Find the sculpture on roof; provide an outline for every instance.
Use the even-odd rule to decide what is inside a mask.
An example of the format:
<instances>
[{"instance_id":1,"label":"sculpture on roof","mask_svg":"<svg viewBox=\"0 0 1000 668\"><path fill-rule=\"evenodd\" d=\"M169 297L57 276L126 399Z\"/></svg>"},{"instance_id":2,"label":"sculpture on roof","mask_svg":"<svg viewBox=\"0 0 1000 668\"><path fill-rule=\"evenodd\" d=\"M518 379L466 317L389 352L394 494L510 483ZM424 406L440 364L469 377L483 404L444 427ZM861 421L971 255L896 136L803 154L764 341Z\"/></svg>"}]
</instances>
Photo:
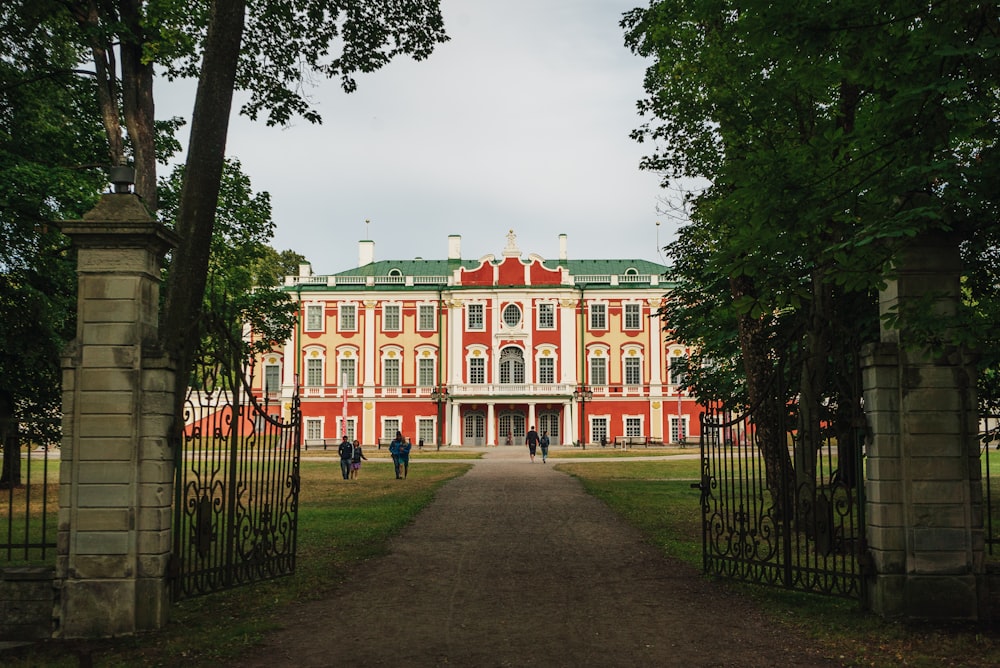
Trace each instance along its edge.
<instances>
[{"instance_id":1,"label":"sculpture on roof","mask_svg":"<svg viewBox=\"0 0 1000 668\"><path fill-rule=\"evenodd\" d=\"M503 252L503 256L512 256L517 257L521 255L521 250L517 247L516 236L511 228L506 235L507 240L507 244Z\"/></svg>"}]
</instances>

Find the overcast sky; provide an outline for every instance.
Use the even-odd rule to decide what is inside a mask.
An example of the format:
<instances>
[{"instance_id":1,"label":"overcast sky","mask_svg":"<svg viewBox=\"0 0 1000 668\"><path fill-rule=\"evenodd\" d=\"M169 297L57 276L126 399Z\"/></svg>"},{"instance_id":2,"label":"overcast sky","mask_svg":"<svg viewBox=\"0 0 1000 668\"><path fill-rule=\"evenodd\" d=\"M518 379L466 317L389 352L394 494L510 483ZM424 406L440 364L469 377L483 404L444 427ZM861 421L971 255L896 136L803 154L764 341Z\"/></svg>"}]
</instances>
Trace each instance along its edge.
<instances>
[{"instance_id":1,"label":"overcast sky","mask_svg":"<svg viewBox=\"0 0 1000 668\"><path fill-rule=\"evenodd\" d=\"M658 246L666 245L678 225L675 217L657 213L668 193L659 187L659 175L638 170L639 160L651 147L631 141L628 133L641 123L636 111L646 63L625 48L619 21L623 12L646 3L635 0L441 0L446 29L451 38L423 62L397 59L376 73L358 76L358 91L344 95L336 81L321 80L311 94L324 122L320 127L298 119L288 128L272 128L240 118L231 126L227 154L239 158L256 191L270 191L277 230L272 244L279 250L292 249L307 257L317 274L331 273L358 266L358 240L374 239L376 260L447 257L447 235L460 234L464 259L502 253L508 229L514 229L521 252L558 256L558 234L567 233L570 259L635 258L662 261ZM158 95L157 116L188 115L194 100Z\"/></svg>"}]
</instances>

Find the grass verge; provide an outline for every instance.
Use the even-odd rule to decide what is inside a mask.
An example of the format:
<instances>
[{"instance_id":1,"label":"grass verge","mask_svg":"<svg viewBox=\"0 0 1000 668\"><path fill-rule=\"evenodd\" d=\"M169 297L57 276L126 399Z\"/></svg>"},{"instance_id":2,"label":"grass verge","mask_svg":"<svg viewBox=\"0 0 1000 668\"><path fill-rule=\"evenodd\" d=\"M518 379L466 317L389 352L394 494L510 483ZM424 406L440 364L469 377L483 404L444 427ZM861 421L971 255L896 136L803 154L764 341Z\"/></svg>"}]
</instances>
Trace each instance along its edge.
<instances>
[{"instance_id":1,"label":"grass verge","mask_svg":"<svg viewBox=\"0 0 1000 668\"><path fill-rule=\"evenodd\" d=\"M824 648L824 654L845 666L895 667L900 666L934 667L945 666L1000 666L1000 635L997 631L963 625L943 626L909 625L890 621L860 610L858 602L817 595L735 583L727 584L756 601L775 623L806 635ZM560 463L557 468L578 477L589 493L600 498L668 555L701 568L701 525L698 492L689 486L699 478L698 461L679 461Z\"/></svg>"},{"instance_id":2,"label":"grass verge","mask_svg":"<svg viewBox=\"0 0 1000 668\"><path fill-rule=\"evenodd\" d=\"M441 484L468 471L468 463L423 463L404 481L395 480L391 462L370 462L363 465L359 481L343 481L338 466L331 462L303 462L300 499L297 566L295 575L182 602L172 607L170 624L163 630L124 638L96 641L49 641L0 655L0 662L5 668L97 666L101 667L211 665L236 658L265 633L281 625L282 611L297 602L321 597L341 585L353 566L386 553L388 541L431 501Z\"/></svg>"}]
</instances>

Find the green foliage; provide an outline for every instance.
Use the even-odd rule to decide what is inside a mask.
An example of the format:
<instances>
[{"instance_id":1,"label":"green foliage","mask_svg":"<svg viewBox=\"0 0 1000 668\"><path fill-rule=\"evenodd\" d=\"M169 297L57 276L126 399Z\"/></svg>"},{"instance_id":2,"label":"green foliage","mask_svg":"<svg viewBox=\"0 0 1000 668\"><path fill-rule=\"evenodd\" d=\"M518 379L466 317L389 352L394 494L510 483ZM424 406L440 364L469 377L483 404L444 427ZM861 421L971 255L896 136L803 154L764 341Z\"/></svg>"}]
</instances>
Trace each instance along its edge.
<instances>
[{"instance_id":1,"label":"green foliage","mask_svg":"<svg viewBox=\"0 0 1000 668\"><path fill-rule=\"evenodd\" d=\"M277 286L276 269L285 270L270 262L298 260L302 257L288 250L281 255L268 245L274 231L269 192L253 192L250 179L242 170L241 163L234 158L225 162L210 253L208 285L204 309L206 319L218 321L229 336L215 343L220 351L228 350L234 342L243 341L242 328L248 324L256 337L251 341L245 341L247 354L269 351L275 343L284 341L291 337L296 317L295 305L286 294L269 288ZM179 165L160 185L160 208L158 214L165 223L170 224L178 206L185 170Z\"/></svg>"},{"instance_id":2,"label":"green foliage","mask_svg":"<svg viewBox=\"0 0 1000 668\"><path fill-rule=\"evenodd\" d=\"M106 143L96 116L96 101L91 87L69 72L80 53L58 33L39 34L29 16L20 15L9 4L0 8L0 45L5 55L0 61L0 188L0 324L0 422L10 420L47 440L58 437L58 411L61 403L59 354L75 330L76 281L72 254L53 221L79 217L94 204L105 179L94 167L106 153ZM38 76L39 62L54 71L48 76ZM5 465L4 481L10 473Z\"/></svg>"},{"instance_id":3,"label":"green foliage","mask_svg":"<svg viewBox=\"0 0 1000 668\"><path fill-rule=\"evenodd\" d=\"M701 396L741 390L719 376L743 366L752 384L771 359L791 353L803 364L802 378L817 382L815 396L854 383L853 351L878 335L874 294L892 274L892 260L905 242L928 232L951 232L964 239L971 272L997 240L984 232L997 226L996 161L998 102L998 8L994 5L951 1L919 5L856 0L834 3L735 3L712 0L658 0L624 15L626 42L636 53L653 59L645 80L647 97L638 104L648 121L632 135L655 145L643 166L663 173L668 181L681 177L708 179L712 186L690 197L691 222L669 248L678 289L663 311L678 339L699 347L714 364L703 367L695 357L691 373ZM888 326L906 327L912 346L967 346L975 319L961 313L951 318L916 307ZM988 279L969 283L979 298L989 296ZM818 359L828 359L830 380L816 373Z\"/></svg>"}]
</instances>

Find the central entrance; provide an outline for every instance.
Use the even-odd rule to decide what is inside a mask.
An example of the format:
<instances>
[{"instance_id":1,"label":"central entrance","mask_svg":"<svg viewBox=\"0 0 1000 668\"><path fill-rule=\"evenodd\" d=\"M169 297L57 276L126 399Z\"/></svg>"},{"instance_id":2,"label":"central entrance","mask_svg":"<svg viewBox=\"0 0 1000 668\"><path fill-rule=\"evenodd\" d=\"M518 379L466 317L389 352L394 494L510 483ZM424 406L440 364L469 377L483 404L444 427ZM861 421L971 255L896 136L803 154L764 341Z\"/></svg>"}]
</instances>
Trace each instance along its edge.
<instances>
[{"instance_id":1,"label":"central entrance","mask_svg":"<svg viewBox=\"0 0 1000 668\"><path fill-rule=\"evenodd\" d=\"M520 413L509 412L498 415L498 443L504 445L516 445L523 444L526 435L525 420L525 416Z\"/></svg>"}]
</instances>

